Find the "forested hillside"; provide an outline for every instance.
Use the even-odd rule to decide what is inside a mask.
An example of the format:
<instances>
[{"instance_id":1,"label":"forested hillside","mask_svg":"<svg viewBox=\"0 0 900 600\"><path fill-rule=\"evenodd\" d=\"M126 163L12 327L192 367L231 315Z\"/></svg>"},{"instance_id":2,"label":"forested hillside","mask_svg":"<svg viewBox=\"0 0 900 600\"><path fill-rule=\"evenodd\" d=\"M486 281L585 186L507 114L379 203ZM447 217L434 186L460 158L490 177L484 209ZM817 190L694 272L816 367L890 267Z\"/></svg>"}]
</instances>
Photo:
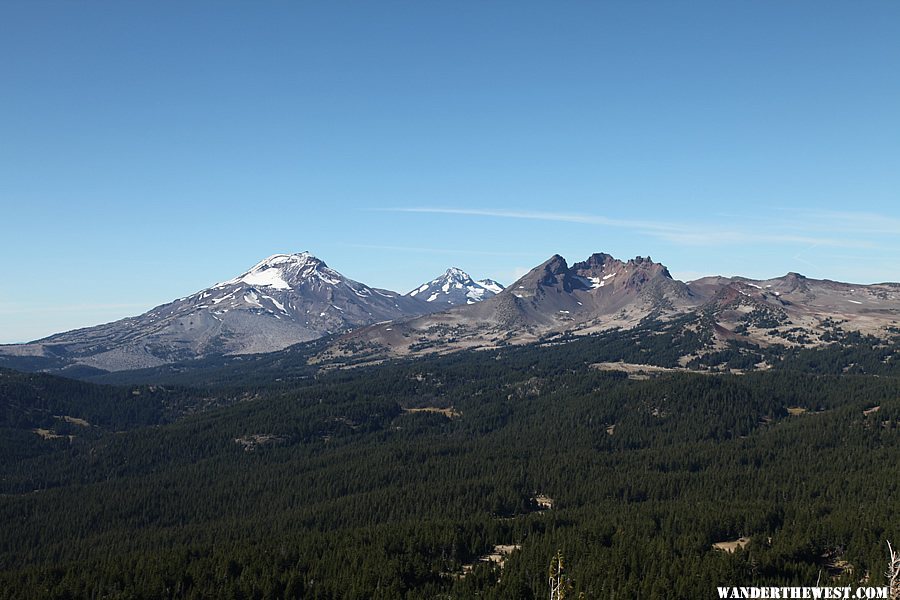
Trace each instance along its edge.
<instances>
[{"instance_id":1,"label":"forested hillside","mask_svg":"<svg viewBox=\"0 0 900 600\"><path fill-rule=\"evenodd\" d=\"M278 371L271 363L241 388L235 371L228 379L229 392L181 388L118 388L55 379L40 383L44 405L35 400L35 383L4 371L4 455L0 465L0 598L472 598L545 598L548 564L558 549L564 554L573 591L589 598L711 598L717 585L883 582L886 540L900 540L900 520L896 512L900 481L900 380L884 375L812 373L789 369L740 375L676 372L645 378L595 368L594 363L621 358L626 345L604 345L588 340L561 345L508 348L312 374L281 365L296 377L258 376ZM64 431L65 438L45 439L31 431L60 421L53 415L68 415L106 426ZM690 340L666 339L646 362L664 362L665 348ZM712 545L743 539L732 554ZM499 546L503 564L482 560ZM812 359L799 353L790 359L808 365ZM67 397L84 399L73 405L59 404ZM822 365L835 360L823 352ZM174 394L180 402L159 401Z\"/></svg>"}]
</instances>

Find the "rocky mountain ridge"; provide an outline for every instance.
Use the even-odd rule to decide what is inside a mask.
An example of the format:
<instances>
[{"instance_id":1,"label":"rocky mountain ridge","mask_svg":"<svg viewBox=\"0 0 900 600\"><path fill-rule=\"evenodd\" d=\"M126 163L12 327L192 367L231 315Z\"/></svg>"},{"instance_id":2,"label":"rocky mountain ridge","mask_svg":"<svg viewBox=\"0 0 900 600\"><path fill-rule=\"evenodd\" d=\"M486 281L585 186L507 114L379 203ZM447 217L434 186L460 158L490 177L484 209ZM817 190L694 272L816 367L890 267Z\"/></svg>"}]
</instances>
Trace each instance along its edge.
<instances>
[{"instance_id":1,"label":"rocky mountain ridge","mask_svg":"<svg viewBox=\"0 0 900 600\"><path fill-rule=\"evenodd\" d=\"M0 346L0 366L33 370L97 369L110 371L149 367L207 356L273 352L301 342L324 338L323 348L312 360L316 363L379 360L383 358L555 340L618 329L627 330L651 323L684 323L684 335L703 338L706 352L715 352L737 342L766 347L773 345L812 347L829 343L852 331L883 338L900 332L900 284L859 285L811 279L796 273L765 280L716 276L685 282L674 279L666 267L647 256L621 260L602 252L572 264L556 254L504 289L490 280L476 281L455 267L406 295L371 287L345 277L309 253L272 255L235 278L128 319L55 335L29 344ZM684 355L685 364L697 357Z\"/></svg>"},{"instance_id":2,"label":"rocky mountain ridge","mask_svg":"<svg viewBox=\"0 0 900 600\"><path fill-rule=\"evenodd\" d=\"M570 265L556 254L495 296L480 303L391 323L365 327L336 339L320 357L323 362L353 360L494 347L510 344L551 341L555 338L585 335L616 329L626 330L657 321L662 327L687 315L695 315L683 333L704 338L706 353L721 350L734 340L763 347L772 345L812 347L829 343L852 331L884 338L900 331L900 284L860 285L810 279L796 273L761 281L740 277L707 277L686 283L674 279L666 267L645 256L623 261L602 252ZM684 355L684 364L697 357Z\"/></svg>"}]
</instances>

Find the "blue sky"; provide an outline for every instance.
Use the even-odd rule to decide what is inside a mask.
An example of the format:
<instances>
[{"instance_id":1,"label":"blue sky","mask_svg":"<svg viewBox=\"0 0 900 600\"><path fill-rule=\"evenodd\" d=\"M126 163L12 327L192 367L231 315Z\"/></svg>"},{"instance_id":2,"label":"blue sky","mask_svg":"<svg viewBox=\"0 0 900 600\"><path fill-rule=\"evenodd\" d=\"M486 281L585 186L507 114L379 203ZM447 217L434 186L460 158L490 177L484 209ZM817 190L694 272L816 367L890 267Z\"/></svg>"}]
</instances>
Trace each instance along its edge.
<instances>
[{"instance_id":1,"label":"blue sky","mask_svg":"<svg viewBox=\"0 0 900 600\"><path fill-rule=\"evenodd\" d=\"M851 282L900 281L900 2L641 2L55 2L7 0L0 4L0 248L0 342L17 342L132 315L231 277L272 253L309 250L346 275L372 285L406 292L452 265L506 283L556 252L573 262L599 250L624 258L649 254L684 280L711 273L766 278L790 271Z\"/></svg>"}]
</instances>

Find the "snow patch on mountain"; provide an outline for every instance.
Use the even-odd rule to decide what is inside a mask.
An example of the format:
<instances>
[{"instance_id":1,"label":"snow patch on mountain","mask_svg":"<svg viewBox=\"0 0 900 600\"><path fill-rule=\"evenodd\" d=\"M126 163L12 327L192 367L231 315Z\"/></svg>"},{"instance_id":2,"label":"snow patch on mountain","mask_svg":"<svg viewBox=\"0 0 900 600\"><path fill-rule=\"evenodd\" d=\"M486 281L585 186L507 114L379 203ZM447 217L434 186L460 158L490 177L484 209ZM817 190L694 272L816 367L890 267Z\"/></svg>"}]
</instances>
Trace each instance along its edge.
<instances>
[{"instance_id":1,"label":"snow patch on mountain","mask_svg":"<svg viewBox=\"0 0 900 600\"><path fill-rule=\"evenodd\" d=\"M424 300L430 303L446 304L452 306L464 304L473 304L479 302L495 295L504 289L502 285L490 279L475 281L464 271L456 267L452 267L439 277L410 291L407 296Z\"/></svg>"},{"instance_id":2,"label":"snow patch on mountain","mask_svg":"<svg viewBox=\"0 0 900 600\"><path fill-rule=\"evenodd\" d=\"M483 279L476 282L486 289L494 294L499 294L505 287L493 280L489 279Z\"/></svg>"},{"instance_id":3,"label":"snow patch on mountain","mask_svg":"<svg viewBox=\"0 0 900 600\"><path fill-rule=\"evenodd\" d=\"M278 289L290 289L289 284L282 278L280 269L275 268L269 268L249 273L241 279L241 282L255 286L272 287Z\"/></svg>"}]
</instances>

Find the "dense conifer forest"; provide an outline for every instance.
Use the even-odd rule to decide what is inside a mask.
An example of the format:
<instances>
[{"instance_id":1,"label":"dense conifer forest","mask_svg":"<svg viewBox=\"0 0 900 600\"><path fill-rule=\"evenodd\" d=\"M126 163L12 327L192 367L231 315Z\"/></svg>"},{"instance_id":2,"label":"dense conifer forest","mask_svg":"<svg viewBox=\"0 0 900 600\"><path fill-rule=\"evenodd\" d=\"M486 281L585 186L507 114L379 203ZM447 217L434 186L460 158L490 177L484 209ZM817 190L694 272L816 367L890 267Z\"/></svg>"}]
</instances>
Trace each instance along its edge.
<instances>
[{"instance_id":1,"label":"dense conifer forest","mask_svg":"<svg viewBox=\"0 0 900 600\"><path fill-rule=\"evenodd\" d=\"M713 598L716 585L829 585L884 584L887 539L900 543L900 380L893 369L897 346L859 338L819 351L779 351L735 346L697 366L717 371L664 373L650 377L596 368L596 363L613 360L670 366L700 341L672 332L619 334L317 372L306 364L303 349L233 363L155 372L156 384L146 374L121 374L117 386L0 370L0 525L0 598L546 598L549 560L561 550L573 593L603 599ZM769 361L774 369L733 374L746 358ZM732 553L713 547L731 541Z\"/></svg>"}]
</instances>

